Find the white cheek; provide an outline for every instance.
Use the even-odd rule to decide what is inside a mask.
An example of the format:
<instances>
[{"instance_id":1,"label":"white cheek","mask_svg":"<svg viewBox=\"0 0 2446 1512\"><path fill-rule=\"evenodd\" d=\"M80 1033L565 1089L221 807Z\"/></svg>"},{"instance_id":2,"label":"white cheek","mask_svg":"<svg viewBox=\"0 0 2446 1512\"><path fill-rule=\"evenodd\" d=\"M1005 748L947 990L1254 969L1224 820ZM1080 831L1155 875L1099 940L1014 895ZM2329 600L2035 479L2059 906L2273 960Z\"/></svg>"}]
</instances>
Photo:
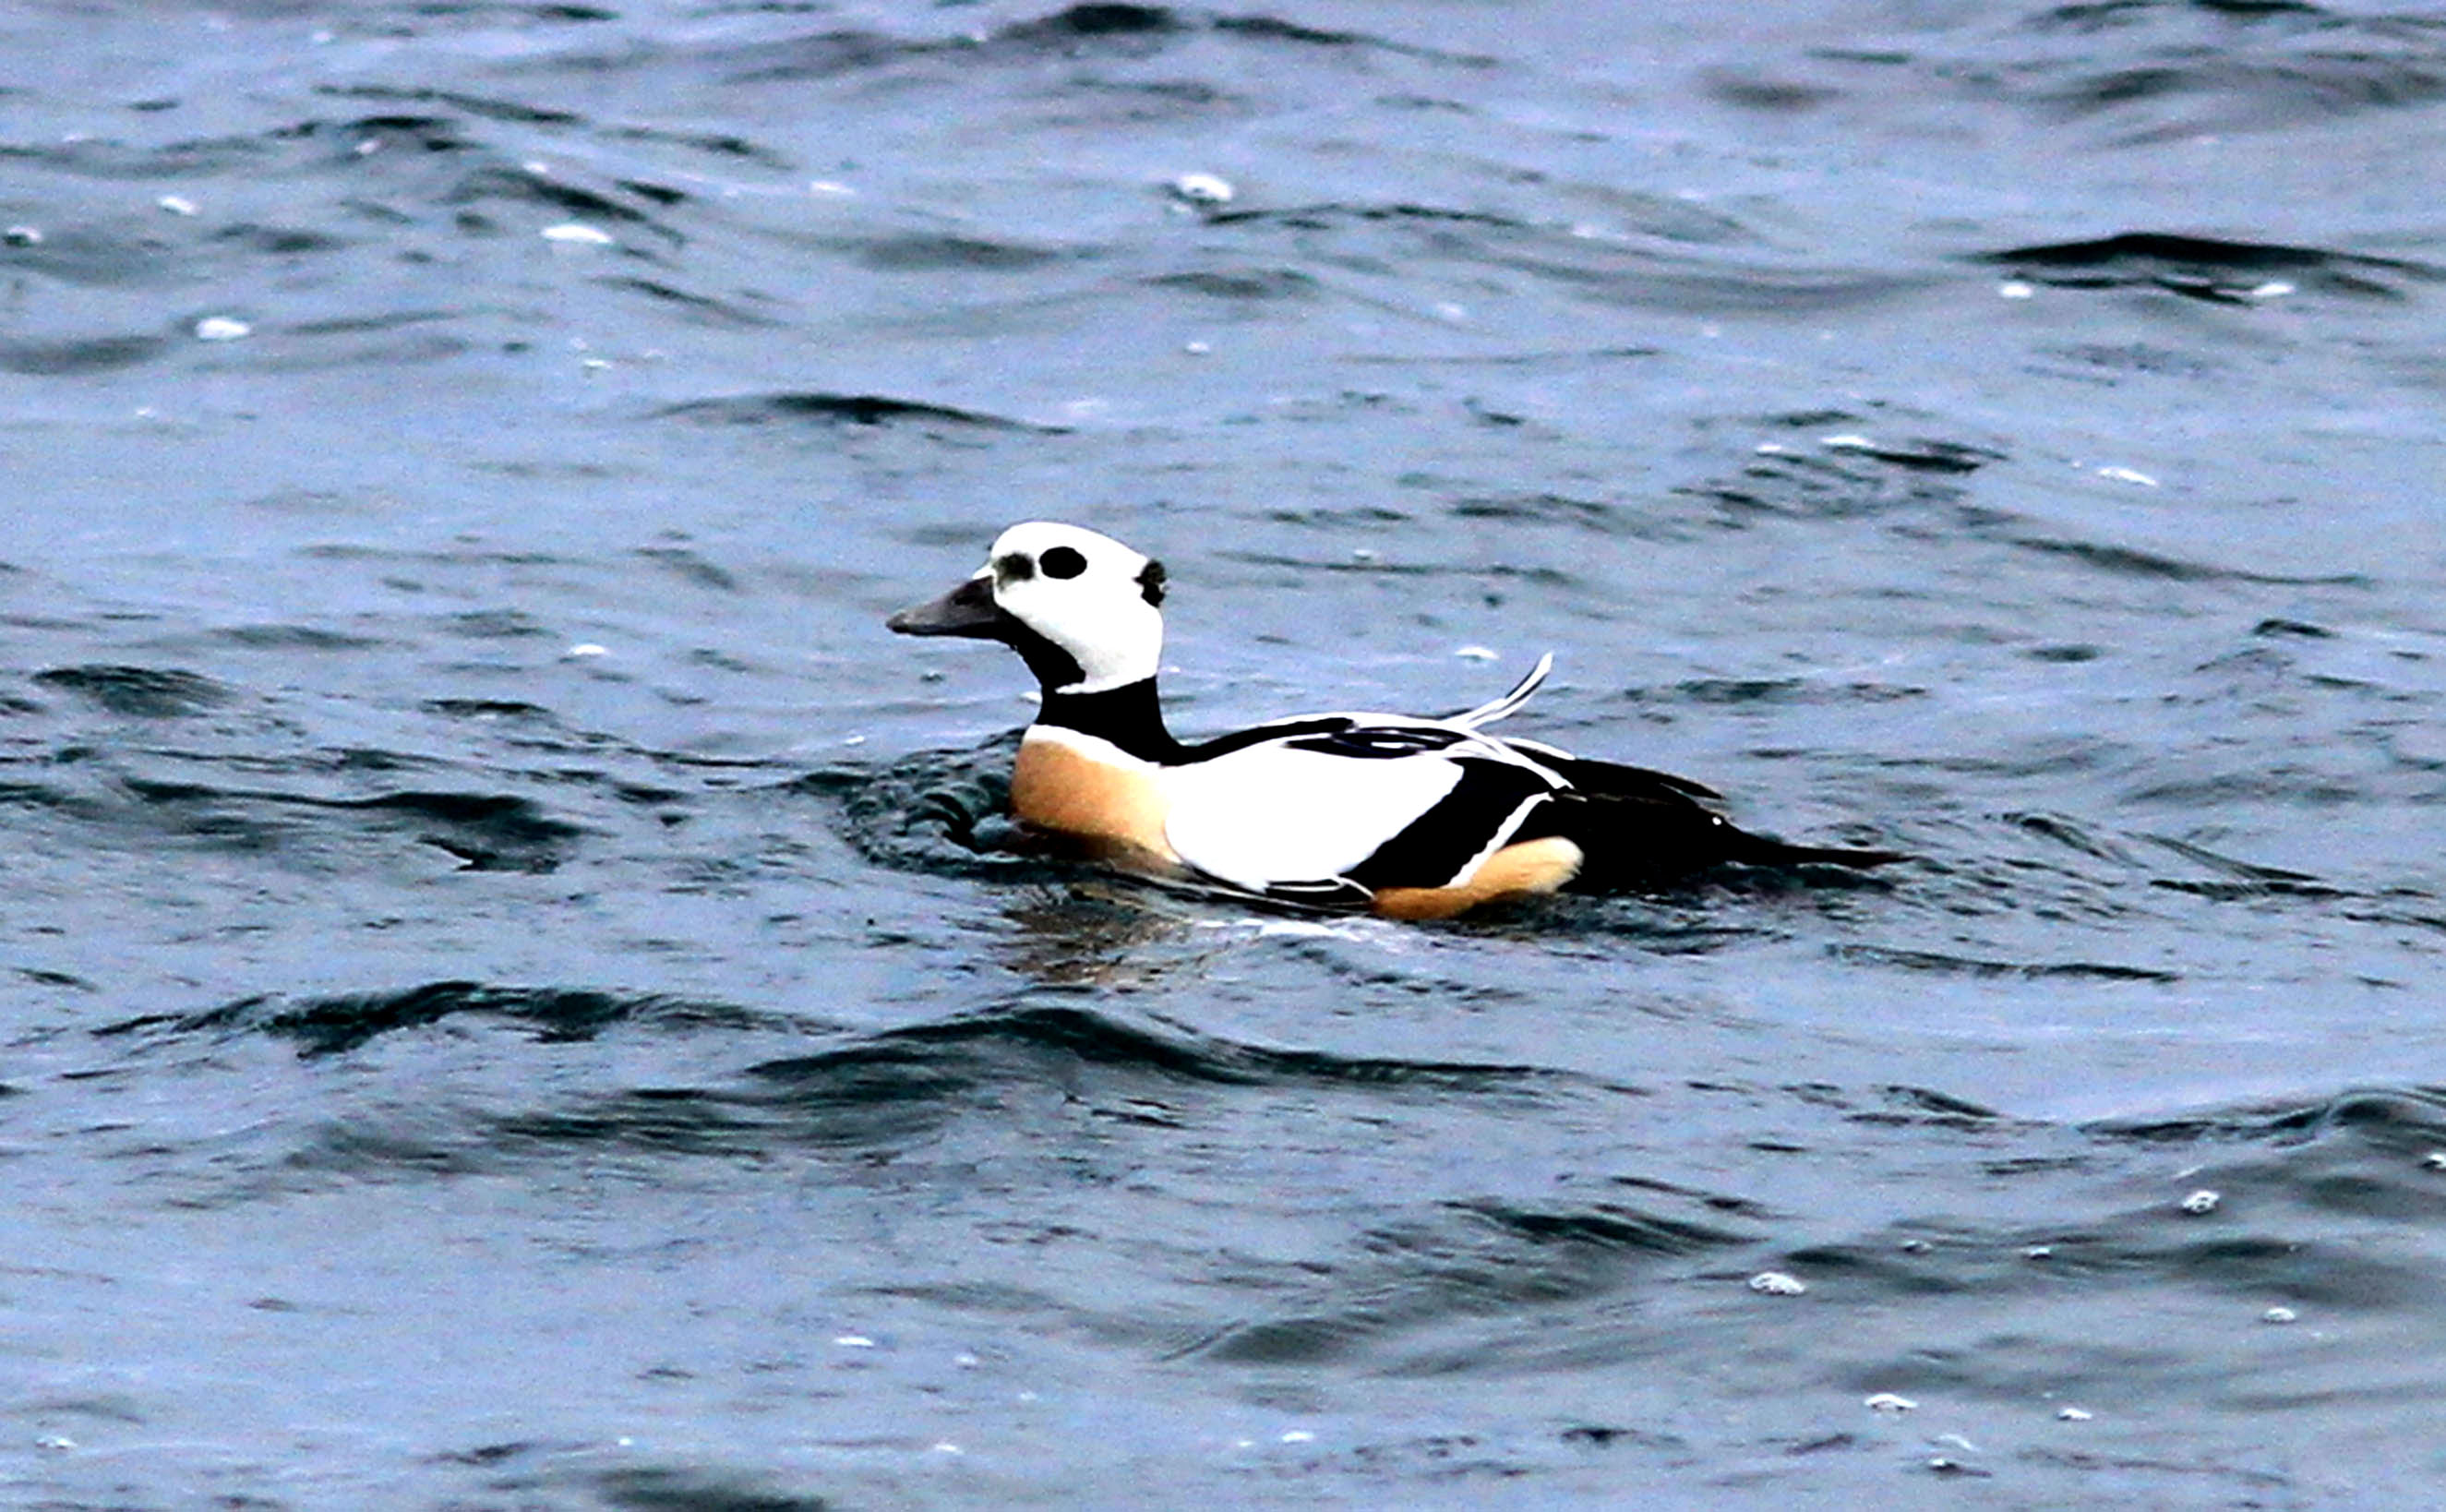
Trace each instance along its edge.
<instances>
[{"instance_id":1,"label":"white cheek","mask_svg":"<svg viewBox=\"0 0 2446 1512\"><path fill-rule=\"evenodd\" d=\"M1090 596L1061 592L1063 583L1038 580L1013 585L1001 595L1004 606L1070 654L1085 672L1084 690L1097 691L1154 676L1160 654L1162 630L1159 613L1135 594Z\"/></svg>"}]
</instances>

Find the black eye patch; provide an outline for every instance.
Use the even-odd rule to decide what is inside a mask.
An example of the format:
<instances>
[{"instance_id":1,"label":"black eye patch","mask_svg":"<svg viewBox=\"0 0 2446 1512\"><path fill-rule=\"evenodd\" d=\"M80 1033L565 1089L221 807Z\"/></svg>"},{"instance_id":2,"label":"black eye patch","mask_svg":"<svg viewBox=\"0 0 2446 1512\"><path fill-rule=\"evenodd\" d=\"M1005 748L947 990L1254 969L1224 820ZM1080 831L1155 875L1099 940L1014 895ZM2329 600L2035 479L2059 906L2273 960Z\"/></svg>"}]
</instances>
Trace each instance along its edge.
<instances>
[{"instance_id":1,"label":"black eye patch","mask_svg":"<svg viewBox=\"0 0 2446 1512\"><path fill-rule=\"evenodd\" d=\"M1036 569L1036 562L1025 553L1010 553L996 558L992 564L997 579L1005 582L1025 580L1033 576Z\"/></svg>"},{"instance_id":2,"label":"black eye patch","mask_svg":"<svg viewBox=\"0 0 2446 1512\"><path fill-rule=\"evenodd\" d=\"M1159 607L1164 600L1166 576L1165 570L1159 561L1150 559L1138 576L1143 597L1151 606Z\"/></svg>"},{"instance_id":3,"label":"black eye patch","mask_svg":"<svg viewBox=\"0 0 2446 1512\"><path fill-rule=\"evenodd\" d=\"M1076 578L1085 571L1087 563L1083 555L1074 548L1066 546L1055 546L1043 553L1038 561L1046 576L1057 579Z\"/></svg>"}]
</instances>

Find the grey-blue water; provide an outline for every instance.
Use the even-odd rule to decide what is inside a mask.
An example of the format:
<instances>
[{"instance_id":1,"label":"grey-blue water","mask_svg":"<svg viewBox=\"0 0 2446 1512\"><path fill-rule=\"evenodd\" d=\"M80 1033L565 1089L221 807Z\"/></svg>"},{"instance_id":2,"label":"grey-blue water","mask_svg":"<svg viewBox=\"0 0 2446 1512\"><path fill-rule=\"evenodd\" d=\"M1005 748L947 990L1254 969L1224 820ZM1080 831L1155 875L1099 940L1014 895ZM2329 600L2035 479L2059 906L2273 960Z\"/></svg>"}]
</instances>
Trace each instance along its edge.
<instances>
[{"instance_id":1,"label":"grey-blue water","mask_svg":"<svg viewBox=\"0 0 2446 1512\"><path fill-rule=\"evenodd\" d=\"M869 1508L909 1506L2408 1506L2446 1493L2446 15L2384 0L1605 6L1545 0L1114 4L9 4L0 37L0 1504L49 1508ZM1072 519L1166 559L1175 727L1192 733L1317 708L1453 709L1494 695L1549 648L1561 671L1513 730L1717 785L1751 828L1913 853L1867 884L1747 875L1427 928L1261 913L984 851L1028 678L996 648L892 638L881 616L970 572L1004 523Z\"/></svg>"}]
</instances>

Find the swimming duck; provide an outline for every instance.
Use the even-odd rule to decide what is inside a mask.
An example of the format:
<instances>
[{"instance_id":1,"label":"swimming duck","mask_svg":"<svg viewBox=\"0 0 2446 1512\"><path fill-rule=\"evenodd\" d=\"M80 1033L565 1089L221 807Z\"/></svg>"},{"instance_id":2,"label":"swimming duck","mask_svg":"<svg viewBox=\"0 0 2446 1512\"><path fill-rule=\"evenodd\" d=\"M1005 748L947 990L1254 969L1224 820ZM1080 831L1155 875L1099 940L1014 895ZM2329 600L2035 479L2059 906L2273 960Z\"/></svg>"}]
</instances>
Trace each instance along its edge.
<instances>
[{"instance_id":1,"label":"swimming duck","mask_svg":"<svg viewBox=\"0 0 2446 1512\"><path fill-rule=\"evenodd\" d=\"M1166 579L1161 564L1105 536L1070 524L1038 521L1012 525L994 541L984 568L938 599L900 611L886 622L897 633L998 639L1015 650L1041 682L1042 707L1019 746L1011 784L1011 809L1027 829L1126 870L1305 905L1411 919L1445 918L1486 903L1563 890L1600 891L1661 884L1722 862L1873 866L1903 859L1891 852L1791 845L1732 826L1709 787L1659 771L1580 758L1545 744L1485 732L1526 702L1552 670L1551 653L1502 698L1443 718L1343 711L1273 721L1192 746L1176 741L1163 721L1157 686Z\"/></svg>"}]
</instances>

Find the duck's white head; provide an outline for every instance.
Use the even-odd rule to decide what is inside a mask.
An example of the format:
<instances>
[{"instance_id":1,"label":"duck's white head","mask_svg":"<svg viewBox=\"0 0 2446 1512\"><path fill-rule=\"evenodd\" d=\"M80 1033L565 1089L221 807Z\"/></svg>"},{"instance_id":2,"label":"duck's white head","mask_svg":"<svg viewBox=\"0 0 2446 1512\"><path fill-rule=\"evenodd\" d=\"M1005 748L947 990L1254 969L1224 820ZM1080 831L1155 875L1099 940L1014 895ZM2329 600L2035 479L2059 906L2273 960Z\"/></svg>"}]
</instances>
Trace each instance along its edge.
<instances>
[{"instance_id":1,"label":"duck's white head","mask_svg":"<svg viewBox=\"0 0 2446 1512\"><path fill-rule=\"evenodd\" d=\"M1161 564L1107 537L1080 527L1044 520L1012 525L994 541L984 568L941 598L901 611L886 622L894 633L927 635L954 635L1003 640L1020 652L1047 692L1101 692L1154 677L1161 652L1164 574Z\"/></svg>"}]
</instances>

